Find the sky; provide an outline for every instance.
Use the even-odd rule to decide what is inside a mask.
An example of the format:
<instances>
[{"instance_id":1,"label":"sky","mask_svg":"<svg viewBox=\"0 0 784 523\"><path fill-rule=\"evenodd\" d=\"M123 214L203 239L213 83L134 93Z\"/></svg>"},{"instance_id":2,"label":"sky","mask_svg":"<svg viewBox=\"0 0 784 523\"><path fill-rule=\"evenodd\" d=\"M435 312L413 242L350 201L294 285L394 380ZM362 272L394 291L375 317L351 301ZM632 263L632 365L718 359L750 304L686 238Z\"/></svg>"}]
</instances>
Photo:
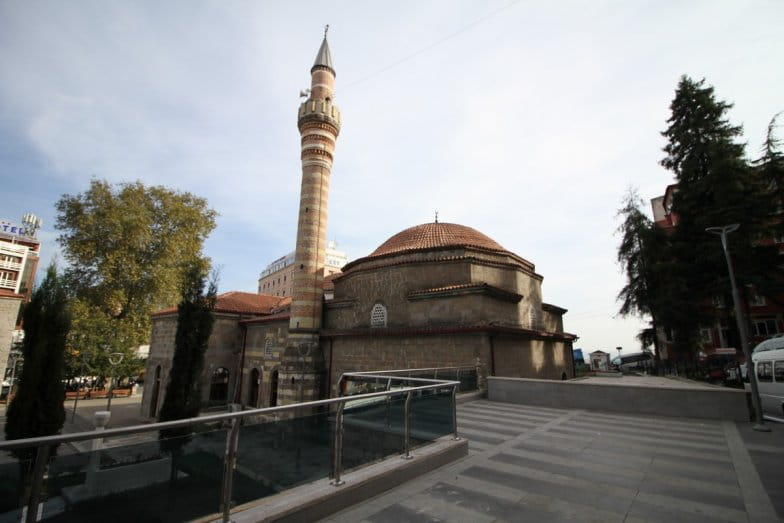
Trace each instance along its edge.
<instances>
[{"instance_id":1,"label":"sky","mask_svg":"<svg viewBox=\"0 0 784 523\"><path fill-rule=\"evenodd\" d=\"M543 300L567 309L564 329L580 336L574 347L592 350L635 352L642 319L617 317L617 295L625 280L616 261L618 210L629 187L636 187L647 206L674 178L660 164L670 101L681 74L706 79L720 99L734 103L729 120L743 126L749 158L757 157L769 120L784 107L784 1L509 1L222 1L0 0L0 218L18 223L26 211L42 217L42 267L58 253L54 203L63 195L84 192L92 178L160 185L204 196L220 215L204 250L221 272L220 290L256 291L260 270L294 248L301 170L296 119L300 90L310 85L310 70L327 23L336 78L335 96L343 121L331 177L328 235L352 259L367 255L396 232L434 219L471 226L533 263L543 280Z\"/></svg>"}]
</instances>

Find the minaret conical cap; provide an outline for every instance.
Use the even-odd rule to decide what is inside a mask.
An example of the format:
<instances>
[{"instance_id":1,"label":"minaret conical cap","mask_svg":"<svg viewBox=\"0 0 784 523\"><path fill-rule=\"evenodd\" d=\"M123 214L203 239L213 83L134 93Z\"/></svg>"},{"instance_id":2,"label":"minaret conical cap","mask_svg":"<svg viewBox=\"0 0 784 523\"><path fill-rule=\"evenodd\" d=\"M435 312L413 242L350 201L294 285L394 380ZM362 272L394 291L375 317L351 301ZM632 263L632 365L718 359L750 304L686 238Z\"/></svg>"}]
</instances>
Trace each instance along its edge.
<instances>
[{"instance_id":1,"label":"minaret conical cap","mask_svg":"<svg viewBox=\"0 0 784 523\"><path fill-rule=\"evenodd\" d=\"M330 49L329 47L326 36L325 36L321 45L314 63L313 68L320 67L318 66L325 67L331 70L333 74L336 74L332 62Z\"/></svg>"}]
</instances>

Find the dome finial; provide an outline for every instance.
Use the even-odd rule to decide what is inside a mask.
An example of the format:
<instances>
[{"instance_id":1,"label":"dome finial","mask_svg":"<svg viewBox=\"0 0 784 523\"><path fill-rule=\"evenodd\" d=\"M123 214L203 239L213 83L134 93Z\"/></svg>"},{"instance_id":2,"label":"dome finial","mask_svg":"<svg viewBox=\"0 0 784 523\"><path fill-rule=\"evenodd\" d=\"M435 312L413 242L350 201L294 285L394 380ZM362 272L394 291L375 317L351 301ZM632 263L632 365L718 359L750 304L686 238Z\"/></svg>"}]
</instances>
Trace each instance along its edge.
<instances>
[{"instance_id":1,"label":"dome finial","mask_svg":"<svg viewBox=\"0 0 784 523\"><path fill-rule=\"evenodd\" d=\"M438 212L436 209L435 214L435 223L438 223Z\"/></svg>"},{"instance_id":2,"label":"dome finial","mask_svg":"<svg viewBox=\"0 0 784 523\"><path fill-rule=\"evenodd\" d=\"M329 29L329 24L326 24L324 30L324 36L325 40L327 38L327 34Z\"/></svg>"}]
</instances>

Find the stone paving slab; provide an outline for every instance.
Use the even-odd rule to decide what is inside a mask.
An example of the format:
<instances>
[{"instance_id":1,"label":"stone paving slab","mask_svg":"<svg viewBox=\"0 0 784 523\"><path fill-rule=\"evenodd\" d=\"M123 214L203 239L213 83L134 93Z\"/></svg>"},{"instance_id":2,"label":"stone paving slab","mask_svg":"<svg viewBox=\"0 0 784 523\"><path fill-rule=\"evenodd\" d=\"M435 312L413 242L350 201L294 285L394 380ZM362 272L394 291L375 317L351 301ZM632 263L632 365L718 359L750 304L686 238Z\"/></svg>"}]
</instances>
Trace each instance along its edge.
<instances>
[{"instance_id":1,"label":"stone paving slab","mask_svg":"<svg viewBox=\"0 0 784 523\"><path fill-rule=\"evenodd\" d=\"M701 522L715 521L744 522L784 521L784 425L774 426L771 434L752 433L749 424L739 422L622 414L570 409L556 409L478 400L458 406L458 428L469 441L470 455L461 461L428 474L326 519L329 523L353 522L536 521Z\"/></svg>"}]
</instances>

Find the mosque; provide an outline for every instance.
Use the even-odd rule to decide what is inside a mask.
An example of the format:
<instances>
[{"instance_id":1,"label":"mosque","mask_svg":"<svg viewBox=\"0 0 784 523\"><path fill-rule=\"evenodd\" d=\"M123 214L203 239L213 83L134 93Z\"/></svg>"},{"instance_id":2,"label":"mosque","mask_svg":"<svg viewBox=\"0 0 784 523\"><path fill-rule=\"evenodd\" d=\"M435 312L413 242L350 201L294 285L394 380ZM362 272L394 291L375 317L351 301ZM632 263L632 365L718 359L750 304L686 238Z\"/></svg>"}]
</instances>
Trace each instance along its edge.
<instances>
[{"instance_id":1,"label":"mosque","mask_svg":"<svg viewBox=\"0 0 784 523\"><path fill-rule=\"evenodd\" d=\"M292 294L284 297L230 291L219 296L214 311L215 322L206 355L202 380L204 403L214 405L238 403L248 407L264 407L323 398L337 394L336 383L343 372L457 366L475 367L481 384L488 375L551 379L574 378L572 343L577 337L562 330L565 309L542 302L541 277L529 261L509 251L481 232L463 225L437 222L416 225L391 236L370 254L346 264L341 273L324 277L329 183L336 141L342 124L340 112L332 97L336 74L325 34L311 71L312 80L308 99L298 107L298 125L301 136L302 177ZM162 403L173 355L177 316L176 307L154 313L142 408L145 415L155 419Z\"/></svg>"}]
</instances>

